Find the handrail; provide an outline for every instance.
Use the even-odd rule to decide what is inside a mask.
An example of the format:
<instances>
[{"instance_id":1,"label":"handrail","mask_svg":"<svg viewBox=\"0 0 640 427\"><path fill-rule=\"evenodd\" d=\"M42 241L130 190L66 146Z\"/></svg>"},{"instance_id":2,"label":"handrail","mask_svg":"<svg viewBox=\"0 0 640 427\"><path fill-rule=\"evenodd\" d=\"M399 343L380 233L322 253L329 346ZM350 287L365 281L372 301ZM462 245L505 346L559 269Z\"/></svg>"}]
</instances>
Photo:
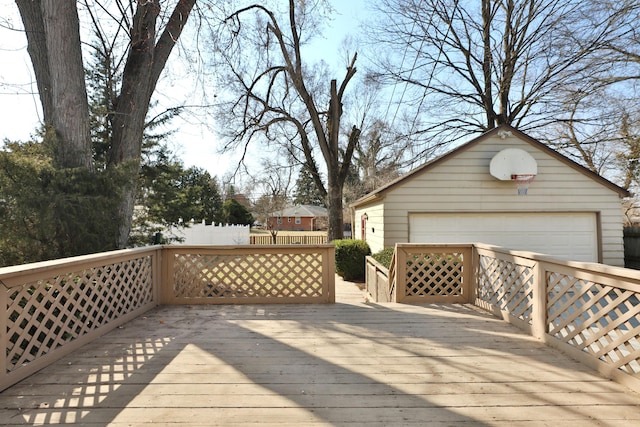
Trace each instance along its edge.
<instances>
[{"instance_id":1,"label":"handrail","mask_svg":"<svg viewBox=\"0 0 640 427\"><path fill-rule=\"evenodd\" d=\"M478 280L477 298L475 304L490 311L542 340L546 344L559 349L609 378L613 379L635 390L640 392L640 271L593 263L566 261L535 253L509 250L488 245L476 244Z\"/></svg>"},{"instance_id":2,"label":"handrail","mask_svg":"<svg viewBox=\"0 0 640 427\"><path fill-rule=\"evenodd\" d=\"M389 271L388 281L395 284L395 300L399 302L446 303L456 302L471 303L487 310L598 371L605 376L640 392L640 272L633 270L599 264L559 260L545 255L508 249L478 243L474 244L396 244L394 269Z\"/></svg>"},{"instance_id":3,"label":"handrail","mask_svg":"<svg viewBox=\"0 0 640 427\"><path fill-rule=\"evenodd\" d=\"M0 347L0 390L4 389L102 335L156 306L159 300L156 285L160 283L160 263L162 246L155 246L146 248L116 251L11 267L0 268Z\"/></svg>"},{"instance_id":4,"label":"handrail","mask_svg":"<svg viewBox=\"0 0 640 427\"><path fill-rule=\"evenodd\" d=\"M389 269L380 263L374 258L371 256L366 256L365 283L365 287L367 295L366 298L375 301L380 301L387 302L391 301L388 290L389 290Z\"/></svg>"},{"instance_id":5,"label":"handrail","mask_svg":"<svg viewBox=\"0 0 640 427\"><path fill-rule=\"evenodd\" d=\"M128 321L161 304L280 303L335 303L335 249L333 245L246 246L228 247L175 245L138 248L9 267L0 268L0 379L0 391Z\"/></svg>"},{"instance_id":6,"label":"handrail","mask_svg":"<svg viewBox=\"0 0 640 427\"><path fill-rule=\"evenodd\" d=\"M99 336L161 303L186 303L335 302L333 246L329 245L312 246L292 245L282 247L268 246L224 247L215 249L209 246L160 246L112 252L0 269L0 342L0 391ZM398 302L459 302L472 303L501 317L554 347L558 348L608 377L640 392L640 272L598 264L558 260L544 255L477 244L397 244L392 263L386 274L386 291L372 296ZM304 275L300 269L287 270L286 265L304 264ZM379 268L375 280L386 272Z\"/></svg>"}]
</instances>

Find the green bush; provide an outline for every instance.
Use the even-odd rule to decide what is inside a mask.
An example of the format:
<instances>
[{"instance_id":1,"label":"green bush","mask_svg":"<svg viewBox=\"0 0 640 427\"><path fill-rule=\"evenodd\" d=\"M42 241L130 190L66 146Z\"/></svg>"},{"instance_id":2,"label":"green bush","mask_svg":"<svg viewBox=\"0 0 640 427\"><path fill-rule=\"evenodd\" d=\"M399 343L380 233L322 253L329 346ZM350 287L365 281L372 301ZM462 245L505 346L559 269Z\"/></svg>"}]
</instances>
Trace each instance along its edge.
<instances>
[{"instance_id":1,"label":"green bush","mask_svg":"<svg viewBox=\"0 0 640 427\"><path fill-rule=\"evenodd\" d=\"M372 255L373 258L388 269L389 269L391 264L395 248L393 247L388 247L377 253Z\"/></svg>"},{"instance_id":2,"label":"green bush","mask_svg":"<svg viewBox=\"0 0 640 427\"><path fill-rule=\"evenodd\" d=\"M364 280L366 264L365 257L371 254L371 250L366 242L361 240L341 239L332 242L336 248L335 252L336 270L337 274L344 278L345 280L354 281Z\"/></svg>"}]
</instances>

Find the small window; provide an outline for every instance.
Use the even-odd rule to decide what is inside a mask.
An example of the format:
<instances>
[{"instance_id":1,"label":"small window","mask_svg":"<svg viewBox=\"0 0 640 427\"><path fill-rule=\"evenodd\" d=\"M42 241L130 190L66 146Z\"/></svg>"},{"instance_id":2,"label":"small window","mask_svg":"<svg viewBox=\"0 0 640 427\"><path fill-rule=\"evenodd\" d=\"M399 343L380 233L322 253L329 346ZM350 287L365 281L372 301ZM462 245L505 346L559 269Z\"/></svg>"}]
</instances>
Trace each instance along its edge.
<instances>
[{"instance_id":1,"label":"small window","mask_svg":"<svg viewBox=\"0 0 640 427\"><path fill-rule=\"evenodd\" d=\"M291 223L291 217L288 217L288 222Z\"/></svg>"},{"instance_id":2,"label":"small window","mask_svg":"<svg viewBox=\"0 0 640 427\"><path fill-rule=\"evenodd\" d=\"M296 217L295 220L295 224L301 224L301 219L300 217Z\"/></svg>"},{"instance_id":3,"label":"small window","mask_svg":"<svg viewBox=\"0 0 640 427\"><path fill-rule=\"evenodd\" d=\"M282 224L283 223L282 218L283 217L277 217L277 222L278 224Z\"/></svg>"}]
</instances>

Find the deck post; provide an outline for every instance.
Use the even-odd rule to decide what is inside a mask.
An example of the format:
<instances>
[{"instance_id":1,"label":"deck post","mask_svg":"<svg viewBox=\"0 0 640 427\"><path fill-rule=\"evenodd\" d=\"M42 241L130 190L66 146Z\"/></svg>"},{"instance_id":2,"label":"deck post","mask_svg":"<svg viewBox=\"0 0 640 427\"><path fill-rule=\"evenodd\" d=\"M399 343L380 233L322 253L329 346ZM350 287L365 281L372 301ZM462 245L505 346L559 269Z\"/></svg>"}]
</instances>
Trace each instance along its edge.
<instances>
[{"instance_id":1,"label":"deck post","mask_svg":"<svg viewBox=\"0 0 640 427\"><path fill-rule=\"evenodd\" d=\"M173 259L175 255L173 250L169 247L164 247L162 253L161 261L162 279L160 283L159 296L159 305L165 305L174 303L172 290L174 285L174 264Z\"/></svg>"},{"instance_id":2,"label":"deck post","mask_svg":"<svg viewBox=\"0 0 640 427\"><path fill-rule=\"evenodd\" d=\"M533 269L533 288L532 292L533 296L532 323L532 335L539 339L544 339L547 329L546 284L546 273L542 262L538 260Z\"/></svg>"},{"instance_id":3,"label":"deck post","mask_svg":"<svg viewBox=\"0 0 640 427\"><path fill-rule=\"evenodd\" d=\"M153 267L152 272L153 276L152 280L153 286L153 300L156 306L159 306L161 303L161 293L164 281L163 277L164 259L164 246L158 246L153 257Z\"/></svg>"},{"instance_id":4,"label":"deck post","mask_svg":"<svg viewBox=\"0 0 640 427\"><path fill-rule=\"evenodd\" d=\"M0 367L1 371L0 376L0 390L3 390L12 384L8 382L7 377L8 368L7 361L8 335L7 331L8 329L8 288L4 284L0 283L0 308L1 312L0 319Z\"/></svg>"},{"instance_id":5,"label":"deck post","mask_svg":"<svg viewBox=\"0 0 640 427\"><path fill-rule=\"evenodd\" d=\"M479 268L479 255L475 245L471 243L468 253L468 260L465 255L464 262L464 267L467 272L468 276L468 283L467 287L468 291L467 298L467 303L471 304L475 304L477 297L478 284Z\"/></svg>"},{"instance_id":6,"label":"deck post","mask_svg":"<svg viewBox=\"0 0 640 427\"><path fill-rule=\"evenodd\" d=\"M396 244L396 251L395 274L396 279L395 286L395 301L392 302L402 303L405 299L407 291L406 292L407 270L407 253L403 246L399 244Z\"/></svg>"},{"instance_id":7,"label":"deck post","mask_svg":"<svg viewBox=\"0 0 640 427\"><path fill-rule=\"evenodd\" d=\"M322 252L325 259L323 263L323 290L327 303L335 303L335 270L335 246L330 245Z\"/></svg>"}]
</instances>

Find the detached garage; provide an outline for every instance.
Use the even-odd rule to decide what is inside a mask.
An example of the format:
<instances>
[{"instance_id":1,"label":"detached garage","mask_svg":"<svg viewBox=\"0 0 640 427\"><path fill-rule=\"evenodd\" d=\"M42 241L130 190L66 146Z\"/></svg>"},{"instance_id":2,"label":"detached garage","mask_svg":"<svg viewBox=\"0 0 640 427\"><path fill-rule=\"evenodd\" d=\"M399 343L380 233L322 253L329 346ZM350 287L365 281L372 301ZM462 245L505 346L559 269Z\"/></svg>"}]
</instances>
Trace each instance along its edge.
<instances>
[{"instance_id":1,"label":"detached garage","mask_svg":"<svg viewBox=\"0 0 640 427\"><path fill-rule=\"evenodd\" d=\"M426 243L460 243L481 242L518 250L542 253L569 260L596 262L624 266L622 198L628 196L627 191L574 162L541 143L510 127L504 126L491 131L439 158L422 166L364 197L351 205L353 215L354 237L366 239L373 252L403 242Z\"/></svg>"}]
</instances>

